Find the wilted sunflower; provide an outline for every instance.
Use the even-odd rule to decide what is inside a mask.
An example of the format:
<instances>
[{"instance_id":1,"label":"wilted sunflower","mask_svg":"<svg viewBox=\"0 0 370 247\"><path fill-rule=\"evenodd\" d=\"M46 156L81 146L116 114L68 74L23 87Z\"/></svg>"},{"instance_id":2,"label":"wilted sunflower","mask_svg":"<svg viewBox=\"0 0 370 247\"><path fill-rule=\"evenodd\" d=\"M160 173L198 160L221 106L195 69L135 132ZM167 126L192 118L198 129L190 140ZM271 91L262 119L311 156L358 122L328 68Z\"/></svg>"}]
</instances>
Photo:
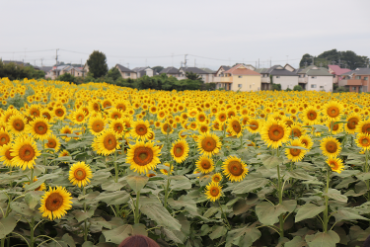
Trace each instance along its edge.
<instances>
[{"instance_id":1,"label":"wilted sunflower","mask_svg":"<svg viewBox=\"0 0 370 247\"><path fill-rule=\"evenodd\" d=\"M35 142L31 137L27 136L19 136L19 137L15 139L15 142L12 147L10 155L13 156L12 163L12 165L18 167L22 168L22 170L25 170L26 168L33 169L36 163L35 161L40 154L41 154L38 150Z\"/></svg>"},{"instance_id":2,"label":"wilted sunflower","mask_svg":"<svg viewBox=\"0 0 370 247\"><path fill-rule=\"evenodd\" d=\"M65 126L60 130L60 134L62 134L61 137L63 139L67 142L71 140L71 137L66 136L73 133L73 129L67 125Z\"/></svg>"},{"instance_id":3,"label":"wilted sunflower","mask_svg":"<svg viewBox=\"0 0 370 247\"><path fill-rule=\"evenodd\" d=\"M33 191L44 191L46 190L46 186L45 183L43 183ZM37 182L38 180L36 176L33 178L33 182ZM24 187L26 186L24 185L28 185L30 184L29 182L25 182L23 186Z\"/></svg>"},{"instance_id":4,"label":"wilted sunflower","mask_svg":"<svg viewBox=\"0 0 370 247\"><path fill-rule=\"evenodd\" d=\"M55 219L56 218L58 219L62 217L67 213L66 211L72 208L72 200L71 193L66 190L67 189L61 186L59 186L54 188L54 189L50 187L49 190L44 195L41 200L41 206L39 210L43 217L47 217L51 220Z\"/></svg>"},{"instance_id":5,"label":"wilted sunflower","mask_svg":"<svg viewBox=\"0 0 370 247\"><path fill-rule=\"evenodd\" d=\"M88 127L90 131L93 135L98 135L104 130L106 123L106 122L101 116L98 116L94 117L90 117L89 121L88 122Z\"/></svg>"},{"instance_id":6,"label":"wilted sunflower","mask_svg":"<svg viewBox=\"0 0 370 247\"><path fill-rule=\"evenodd\" d=\"M165 166L171 168L169 169L160 169L160 172L165 175L168 175L168 172L170 172L170 176L174 171L174 167L172 166L171 165L171 164L167 162L163 164Z\"/></svg>"},{"instance_id":7,"label":"wilted sunflower","mask_svg":"<svg viewBox=\"0 0 370 247\"><path fill-rule=\"evenodd\" d=\"M239 137L242 136L243 130L242 128L240 119L238 117L232 116L234 117L229 118L227 122L228 127L227 130L232 134L230 135L235 136Z\"/></svg>"},{"instance_id":8,"label":"wilted sunflower","mask_svg":"<svg viewBox=\"0 0 370 247\"><path fill-rule=\"evenodd\" d=\"M342 113L344 108L342 104L338 102L334 101L329 101L324 107L323 112L325 116L329 117L329 119L334 120L335 120L339 119Z\"/></svg>"},{"instance_id":9,"label":"wilted sunflower","mask_svg":"<svg viewBox=\"0 0 370 247\"><path fill-rule=\"evenodd\" d=\"M354 113L353 113L349 115L346 120L348 122L345 125L345 129L347 133L354 134L356 130L356 128L358 124L361 120L361 118L358 114Z\"/></svg>"},{"instance_id":10,"label":"wilted sunflower","mask_svg":"<svg viewBox=\"0 0 370 247\"><path fill-rule=\"evenodd\" d=\"M359 133L365 133L370 134L370 120L364 120L366 121L361 121L357 124L356 128L356 132Z\"/></svg>"},{"instance_id":11,"label":"wilted sunflower","mask_svg":"<svg viewBox=\"0 0 370 247\"><path fill-rule=\"evenodd\" d=\"M285 152L288 159L292 160L292 162L296 162L302 160L304 156L307 152L307 150L296 148L292 148L290 147L285 149ZM298 139L293 139L295 140L291 140L290 143L286 144L289 146L300 147L305 148L305 145Z\"/></svg>"},{"instance_id":12,"label":"wilted sunflower","mask_svg":"<svg viewBox=\"0 0 370 247\"><path fill-rule=\"evenodd\" d=\"M11 142L13 138L13 136L9 133L7 129L0 128L0 146L2 146Z\"/></svg>"},{"instance_id":13,"label":"wilted sunflower","mask_svg":"<svg viewBox=\"0 0 370 247\"><path fill-rule=\"evenodd\" d=\"M19 114L15 114L10 117L8 122L7 125L8 129L13 133L16 135L23 133L23 132L25 129L27 121L26 120L23 115Z\"/></svg>"},{"instance_id":14,"label":"wilted sunflower","mask_svg":"<svg viewBox=\"0 0 370 247\"><path fill-rule=\"evenodd\" d=\"M198 147L201 154L204 154L210 156L216 154L220 151L221 147L221 143L218 136L214 134L208 133L204 133L206 134L199 135L199 137L197 141L198 143Z\"/></svg>"},{"instance_id":15,"label":"wilted sunflower","mask_svg":"<svg viewBox=\"0 0 370 247\"><path fill-rule=\"evenodd\" d=\"M207 197L207 199L213 202L214 202L220 198L222 193L222 186L218 185L220 184L218 183L211 182L210 184L206 186L206 191L205 193Z\"/></svg>"},{"instance_id":16,"label":"wilted sunflower","mask_svg":"<svg viewBox=\"0 0 370 247\"><path fill-rule=\"evenodd\" d=\"M356 141L357 146L363 148L363 150L370 150L370 135L366 133L359 133L357 136L355 141Z\"/></svg>"},{"instance_id":17,"label":"wilted sunflower","mask_svg":"<svg viewBox=\"0 0 370 247\"><path fill-rule=\"evenodd\" d=\"M213 160L206 155L201 155L195 164L198 170L203 173L206 174L212 172L215 168L215 166Z\"/></svg>"},{"instance_id":18,"label":"wilted sunflower","mask_svg":"<svg viewBox=\"0 0 370 247\"><path fill-rule=\"evenodd\" d=\"M308 135L302 135L299 139L306 149L311 149L313 145L313 142L310 136Z\"/></svg>"},{"instance_id":19,"label":"wilted sunflower","mask_svg":"<svg viewBox=\"0 0 370 247\"><path fill-rule=\"evenodd\" d=\"M269 148L270 146L275 149L282 145L283 143L287 142L289 138L289 134L290 134L288 129L284 123L275 120L271 120L267 122L266 123L261 132L261 137L266 143Z\"/></svg>"},{"instance_id":20,"label":"wilted sunflower","mask_svg":"<svg viewBox=\"0 0 370 247\"><path fill-rule=\"evenodd\" d=\"M323 138L321 141L320 147L324 155L328 157L335 157L339 155L341 151L341 148L340 143L336 138L332 137L326 137L327 138Z\"/></svg>"},{"instance_id":21,"label":"wilted sunflower","mask_svg":"<svg viewBox=\"0 0 370 247\"><path fill-rule=\"evenodd\" d=\"M128 149L127 156L127 163L131 164L130 169L140 173L146 173L150 170L154 170L156 167L160 162L159 158L160 154L160 150L158 146L154 146L152 141L151 143L151 141L144 143L143 141L139 141L133 145L129 145L130 148Z\"/></svg>"},{"instance_id":22,"label":"wilted sunflower","mask_svg":"<svg viewBox=\"0 0 370 247\"><path fill-rule=\"evenodd\" d=\"M222 177L221 173L217 173L213 174L211 178L212 180L212 182L216 183L220 183L222 181Z\"/></svg>"},{"instance_id":23,"label":"wilted sunflower","mask_svg":"<svg viewBox=\"0 0 370 247\"><path fill-rule=\"evenodd\" d=\"M105 131L100 134L101 135L96 136L91 146L92 146L93 150L97 152L99 154L105 155L109 155L113 153L118 149L120 148L116 133L112 130L105 130Z\"/></svg>"},{"instance_id":24,"label":"wilted sunflower","mask_svg":"<svg viewBox=\"0 0 370 247\"><path fill-rule=\"evenodd\" d=\"M338 158L332 157L330 157L330 158L326 160L326 163L330 166L331 170L340 174L344 169L344 166L342 160Z\"/></svg>"},{"instance_id":25,"label":"wilted sunflower","mask_svg":"<svg viewBox=\"0 0 370 247\"><path fill-rule=\"evenodd\" d=\"M60 144L61 145L59 140L54 134L50 134L47 138L46 141L48 141L44 144L44 148L46 148L53 149L55 151L53 152L58 152L60 148Z\"/></svg>"},{"instance_id":26,"label":"wilted sunflower","mask_svg":"<svg viewBox=\"0 0 370 247\"><path fill-rule=\"evenodd\" d=\"M31 134L36 138L39 139L44 140L50 135L51 131L51 127L49 123L45 118L41 117L37 117L28 125L26 127L26 131Z\"/></svg>"},{"instance_id":27,"label":"wilted sunflower","mask_svg":"<svg viewBox=\"0 0 370 247\"><path fill-rule=\"evenodd\" d=\"M0 148L0 161L2 161L4 165L8 167L13 166L15 166L12 163L12 159L14 158L11 154L11 148L12 148L11 144L6 144L1 147Z\"/></svg>"},{"instance_id":28,"label":"wilted sunflower","mask_svg":"<svg viewBox=\"0 0 370 247\"><path fill-rule=\"evenodd\" d=\"M144 140L148 139L151 129L148 121L147 121L140 120L133 123L132 128L130 133L132 137L136 139L139 138L140 140Z\"/></svg>"},{"instance_id":29,"label":"wilted sunflower","mask_svg":"<svg viewBox=\"0 0 370 247\"><path fill-rule=\"evenodd\" d=\"M173 158L177 163L181 163L187 159L189 151L189 147L188 143L184 140L179 140L175 142L172 145L171 151L170 151Z\"/></svg>"},{"instance_id":30,"label":"wilted sunflower","mask_svg":"<svg viewBox=\"0 0 370 247\"><path fill-rule=\"evenodd\" d=\"M69 173L69 181L74 185L76 185L81 188L81 187L85 187L89 182L90 184L90 179L93 177L91 169L89 165L85 164L85 162L76 162L78 163L74 163L70 168Z\"/></svg>"},{"instance_id":31,"label":"wilted sunflower","mask_svg":"<svg viewBox=\"0 0 370 247\"><path fill-rule=\"evenodd\" d=\"M243 161L242 163L241 159L234 156L230 156L224 161L224 165L222 166L223 170L223 174L232 182L238 182L244 179L244 178L248 172L248 170L247 166Z\"/></svg>"}]
</instances>

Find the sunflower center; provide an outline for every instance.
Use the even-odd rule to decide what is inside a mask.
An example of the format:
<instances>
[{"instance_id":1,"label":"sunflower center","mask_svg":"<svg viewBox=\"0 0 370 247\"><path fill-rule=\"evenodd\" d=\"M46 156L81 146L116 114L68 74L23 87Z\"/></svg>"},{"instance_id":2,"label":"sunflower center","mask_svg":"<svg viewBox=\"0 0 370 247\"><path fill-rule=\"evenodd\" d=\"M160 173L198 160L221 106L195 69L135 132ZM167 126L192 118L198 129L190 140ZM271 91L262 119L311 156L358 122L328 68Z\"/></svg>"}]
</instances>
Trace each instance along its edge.
<instances>
[{"instance_id":1,"label":"sunflower center","mask_svg":"<svg viewBox=\"0 0 370 247\"><path fill-rule=\"evenodd\" d=\"M43 122L39 122L35 123L35 125L34 130L37 134L42 135L46 134L48 129L47 125Z\"/></svg>"},{"instance_id":2,"label":"sunflower center","mask_svg":"<svg viewBox=\"0 0 370 247\"><path fill-rule=\"evenodd\" d=\"M290 154L293 156L298 156L301 152L301 150L300 149L292 148L294 149L290 149Z\"/></svg>"},{"instance_id":3,"label":"sunflower center","mask_svg":"<svg viewBox=\"0 0 370 247\"><path fill-rule=\"evenodd\" d=\"M256 121L252 121L250 127L253 131L254 130L258 129L258 125L259 126L257 122Z\"/></svg>"},{"instance_id":4,"label":"sunflower center","mask_svg":"<svg viewBox=\"0 0 370 247\"><path fill-rule=\"evenodd\" d=\"M117 141L114 135L112 134L108 134L104 139L103 141L104 145L105 148L109 150L111 150L115 149L117 145Z\"/></svg>"},{"instance_id":5,"label":"sunflower center","mask_svg":"<svg viewBox=\"0 0 370 247\"><path fill-rule=\"evenodd\" d=\"M1 146L5 144L9 143L10 139L10 137L6 134L2 134L0 138L0 144Z\"/></svg>"},{"instance_id":6,"label":"sunflower center","mask_svg":"<svg viewBox=\"0 0 370 247\"><path fill-rule=\"evenodd\" d=\"M29 144L24 144L19 150L19 157L24 161L28 161L32 160L35 156L35 151L33 147Z\"/></svg>"},{"instance_id":7,"label":"sunflower center","mask_svg":"<svg viewBox=\"0 0 370 247\"><path fill-rule=\"evenodd\" d=\"M56 146L56 142L53 140L49 140L47 144L48 148L55 148Z\"/></svg>"},{"instance_id":8,"label":"sunflower center","mask_svg":"<svg viewBox=\"0 0 370 247\"><path fill-rule=\"evenodd\" d=\"M305 145L306 148L308 145L308 144L307 140L303 140L300 142Z\"/></svg>"},{"instance_id":9,"label":"sunflower center","mask_svg":"<svg viewBox=\"0 0 370 247\"><path fill-rule=\"evenodd\" d=\"M84 118L84 116L82 115L78 115L77 118L78 121L82 121Z\"/></svg>"},{"instance_id":10,"label":"sunflower center","mask_svg":"<svg viewBox=\"0 0 370 247\"><path fill-rule=\"evenodd\" d=\"M136 128L136 133L139 135L145 135L147 132L147 127L145 125L141 124L139 124Z\"/></svg>"},{"instance_id":11,"label":"sunflower center","mask_svg":"<svg viewBox=\"0 0 370 247\"><path fill-rule=\"evenodd\" d=\"M219 194L219 189L215 187L214 187L210 190L210 194L213 196L218 196Z\"/></svg>"},{"instance_id":12,"label":"sunflower center","mask_svg":"<svg viewBox=\"0 0 370 247\"><path fill-rule=\"evenodd\" d=\"M338 116L339 114L339 109L337 107L333 106L334 107L329 107L327 111L328 116L332 117L333 118Z\"/></svg>"},{"instance_id":13,"label":"sunflower center","mask_svg":"<svg viewBox=\"0 0 370 247\"><path fill-rule=\"evenodd\" d=\"M64 115L64 111L62 109L58 109L56 112L56 114L59 118L60 117Z\"/></svg>"},{"instance_id":14,"label":"sunflower center","mask_svg":"<svg viewBox=\"0 0 370 247\"><path fill-rule=\"evenodd\" d=\"M216 144L216 140L215 140L211 137L205 137L202 141L202 147L205 151L209 152L213 151L216 147L217 143Z\"/></svg>"},{"instance_id":15,"label":"sunflower center","mask_svg":"<svg viewBox=\"0 0 370 247\"><path fill-rule=\"evenodd\" d=\"M163 125L163 129L165 133L167 133L171 132L172 129L170 125L166 123Z\"/></svg>"},{"instance_id":16,"label":"sunflower center","mask_svg":"<svg viewBox=\"0 0 370 247\"><path fill-rule=\"evenodd\" d=\"M63 197L58 193L51 193L46 200L45 205L46 208L50 211L55 211L59 209L62 206L63 202Z\"/></svg>"},{"instance_id":17,"label":"sunflower center","mask_svg":"<svg viewBox=\"0 0 370 247\"><path fill-rule=\"evenodd\" d=\"M15 157L11 156L11 154L10 149L8 149L5 153L5 155L8 160L11 160Z\"/></svg>"},{"instance_id":18,"label":"sunflower center","mask_svg":"<svg viewBox=\"0 0 370 247\"><path fill-rule=\"evenodd\" d=\"M103 121L99 120L96 120L92 125L92 127L93 131L97 132L101 132L104 128L104 124Z\"/></svg>"},{"instance_id":19,"label":"sunflower center","mask_svg":"<svg viewBox=\"0 0 370 247\"><path fill-rule=\"evenodd\" d=\"M220 178L217 176L216 175L213 179L214 182L220 182Z\"/></svg>"},{"instance_id":20,"label":"sunflower center","mask_svg":"<svg viewBox=\"0 0 370 247\"><path fill-rule=\"evenodd\" d=\"M177 157L181 157L184 153L184 149L181 144L177 144L174 148L174 155Z\"/></svg>"},{"instance_id":21,"label":"sunflower center","mask_svg":"<svg viewBox=\"0 0 370 247\"><path fill-rule=\"evenodd\" d=\"M277 141L278 141L283 138L284 134L284 130L283 127L282 127L278 125L272 125L270 128L269 133L268 131L268 135L270 139L270 140Z\"/></svg>"},{"instance_id":22,"label":"sunflower center","mask_svg":"<svg viewBox=\"0 0 370 247\"><path fill-rule=\"evenodd\" d=\"M369 140L365 138L361 140L361 143L364 145L368 145L369 144Z\"/></svg>"},{"instance_id":23,"label":"sunflower center","mask_svg":"<svg viewBox=\"0 0 370 247\"><path fill-rule=\"evenodd\" d=\"M49 121L51 119L51 115L48 113L46 112L42 114L45 119L46 117Z\"/></svg>"},{"instance_id":24,"label":"sunflower center","mask_svg":"<svg viewBox=\"0 0 370 247\"><path fill-rule=\"evenodd\" d=\"M314 111L309 111L307 115L308 119L311 120L315 120L317 117L317 113Z\"/></svg>"},{"instance_id":25,"label":"sunflower center","mask_svg":"<svg viewBox=\"0 0 370 247\"><path fill-rule=\"evenodd\" d=\"M211 166L211 162L208 160L203 160L201 164L202 168L205 169L209 169Z\"/></svg>"},{"instance_id":26,"label":"sunflower center","mask_svg":"<svg viewBox=\"0 0 370 247\"><path fill-rule=\"evenodd\" d=\"M241 127L238 121L233 121L233 122L232 126L234 131L237 133L239 133L241 131Z\"/></svg>"},{"instance_id":27,"label":"sunflower center","mask_svg":"<svg viewBox=\"0 0 370 247\"><path fill-rule=\"evenodd\" d=\"M150 163L153 159L153 153L152 149L151 149L147 147L139 147L135 149L134 154L133 160L134 160L136 164L140 166L144 166Z\"/></svg>"},{"instance_id":28,"label":"sunflower center","mask_svg":"<svg viewBox=\"0 0 370 247\"><path fill-rule=\"evenodd\" d=\"M326 145L326 148L327 152L331 153L335 153L337 150L338 149L337 144L333 141L328 141Z\"/></svg>"},{"instance_id":29,"label":"sunflower center","mask_svg":"<svg viewBox=\"0 0 370 247\"><path fill-rule=\"evenodd\" d=\"M370 134L370 124L365 124L362 128L362 132L365 133L366 133Z\"/></svg>"},{"instance_id":30,"label":"sunflower center","mask_svg":"<svg viewBox=\"0 0 370 247\"><path fill-rule=\"evenodd\" d=\"M86 175L86 171L84 169L80 168L79 168L75 170L74 175L75 179L80 181L85 179L87 174Z\"/></svg>"},{"instance_id":31,"label":"sunflower center","mask_svg":"<svg viewBox=\"0 0 370 247\"><path fill-rule=\"evenodd\" d=\"M13 124L14 129L18 130L16 131L20 131L24 130L24 124L22 120L17 119L17 120L14 121Z\"/></svg>"},{"instance_id":32,"label":"sunflower center","mask_svg":"<svg viewBox=\"0 0 370 247\"><path fill-rule=\"evenodd\" d=\"M239 176L243 174L244 170L243 166L240 162L236 161L231 161L228 165L228 169L231 174L235 176Z\"/></svg>"},{"instance_id":33,"label":"sunflower center","mask_svg":"<svg viewBox=\"0 0 370 247\"><path fill-rule=\"evenodd\" d=\"M348 121L347 125L348 129L352 129L351 130L355 129L358 123L358 119L356 118L350 118Z\"/></svg>"},{"instance_id":34,"label":"sunflower center","mask_svg":"<svg viewBox=\"0 0 370 247\"><path fill-rule=\"evenodd\" d=\"M300 137L302 134L300 130L298 129L293 129L292 132L293 136L296 137Z\"/></svg>"},{"instance_id":35,"label":"sunflower center","mask_svg":"<svg viewBox=\"0 0 370 247\"><path fill-rule=\"evenodd\" d=\"M332 128L332 130L337 131L339 129L339 125L337 124L335 124Z\"/></svg>"}]
</instances>

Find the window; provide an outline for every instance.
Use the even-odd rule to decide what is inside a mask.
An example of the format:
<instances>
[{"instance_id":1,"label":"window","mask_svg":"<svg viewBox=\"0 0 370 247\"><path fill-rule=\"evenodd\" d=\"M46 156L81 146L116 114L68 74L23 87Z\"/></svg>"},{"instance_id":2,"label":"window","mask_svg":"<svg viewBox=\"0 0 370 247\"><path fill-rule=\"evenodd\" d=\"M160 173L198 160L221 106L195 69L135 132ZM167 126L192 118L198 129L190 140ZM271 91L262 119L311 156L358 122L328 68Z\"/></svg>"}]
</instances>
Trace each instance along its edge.
<instances>
[{"instance_id":1,"label":"window","mask_svg":"<svg viewBox=\"0 0 370 247\"><path fill-rule=\"evenodd\" d=\"M314 76L311 76L312 79L316 79L318 77Z\"/></svg>"},{"instance_id":2,"label":"window","mask_svg":"<svg viewBox=\"0 0 370 247\"><path fill-rule=\"evenodd\" d=\"M356 91L356 87L352 87L352 90L355 91Z\"/></svg>"},{"instance_id":3,"label":"window","mask_svg":"<svg viewBox=\"0 0 370 247\"><path fill-rule=\"evenodd\" d=\"M361 76L356 76L356 79L361 79Z\"/></svg>"},{"instance_id":4,"label":"window","mask_svg":"<svg viewBox=\"0 0 370 247\"><path fill-rule=\"evenodd\" d=\"M324 87L325 86L320 86L320 89L323 89Z\"/></svg>"},{"instance_id":5,"label":"window","mask_svg":"<svg viewBox=\"0 0 370 247\"><path fill-rule=\"evenodd\" d=\"M238 76L238 78L242 78L242 76Z\"/></svg>"},{"instance_id":6,"label":"window","mask_svg":"<svg viewBox=\"0 0 370 247\"><path fill-rule=\"evenodd\" d=\"M242 84L238 84L238 87L241 88L242 88Z\"/></svg>"},{"instance_id":7,"label":"window","mask_svg":"<svg viewBox=\"0 0 370 247\"><path fill-rule=\"evenodd\" d=\"M315 84L311 84L311 88L316 88L318 86Z\"/></svg>"},{"instance_id":8,"label":"window","mask_svg":"<svg viewBox=\"0 0 370 247\"><path fill-rule=\"evenodd\" d=\"M251 84L250 87L251 89Z\"/></svg>"},{"instance_id":9,"label":"window","mask_svg":"<svg viewBox=\"0 0 370 247\"><path fill-rule=\"evenodd\" d=\"M130 73L126 73L125 72L126 76L130 76Z\"/></svg>"},{"instance_id":10,"label":"window","mask_svg":"<svg viewBox=\"0 0 370 247\"><path fill-rule=\"evenodd\" d=\"M276 76L277 79L281 77L280 76Z\"/></svg>"},{"instance_id":11,"label":"window","mask_svg":"<svg viewBox=\"0 0 370 247\"><path fill-rule=\"evenodd\" d=\"M364 77L364 80L368 80L368 77Z\"/></svg>"}]
</instances>

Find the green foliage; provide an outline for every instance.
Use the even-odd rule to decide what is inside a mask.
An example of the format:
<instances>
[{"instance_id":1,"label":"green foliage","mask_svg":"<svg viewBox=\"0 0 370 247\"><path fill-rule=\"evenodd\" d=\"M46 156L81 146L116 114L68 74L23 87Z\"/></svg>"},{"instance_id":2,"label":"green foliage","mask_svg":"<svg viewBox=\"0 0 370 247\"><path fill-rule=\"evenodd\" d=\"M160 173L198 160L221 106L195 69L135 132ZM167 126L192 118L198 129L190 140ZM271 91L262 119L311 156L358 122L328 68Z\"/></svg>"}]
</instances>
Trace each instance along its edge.
<instances>
[{"instance_id":1,"label":"green foliage","mask_svg":"<svg viewBox=\"0 0 370 247\"><path fill-rule=\"evenodd\" d=\"M186 75L185 75L187 79L194 80L202 81L202 79L200 75L192 72L186 72Z\"/></svg>"},{"instance_id":2,"label":"green foliage","mask_svg":"<svg viewBox=\"0 0 370 247\"><path fill-rule=\"evenodd\" d=\"M98 51L94 51L89 57L88 61L87 59L87 64L89 68L89 72L91 72L94 78L98 78L106 75L108 71L108 67L106 61L106 57L104 53Z\"/></svg>"},{"instance_id":3,"label":"green foliage","mask_svg":"<svg viewBox=\"0 0 370 247\"><path fill-rule=\"evenodd\" d=\"M296 85L295 87L294 85L293 91L303 91L303 89L300 85Z\"/></svg>"},{"instance_id":4,"label":"green foliage","mask_svg":"<svg viewBox=\"0 0 370 247\"><path fill-rule=\"evenodd\" d=\"M115 81L120 78L122 78L121 74L117 68L115 67L114 67L108 71L107 77L111 78Z\"/></svg>"},{"instance_id":5,"label":"green foliage","mask_svg":"<svg viewBox=\"0 0 370 247\"><path fill-rule=\"evenodd\" d=\"M152 71L159 73L161 72L159 71L161 71L165 68L161 66L155 66L151 68L154 70Z\"/></svg>"},{"instance_id":6,"label":"green foliage","mask_svg":"<svg viewBox=\"0 0 370 247\"><path fill-rule=\"evenodd\" d=\"M30 66L19 65L15 63L10 63L4 64L0 59L0 78L7 77L11 80L21 79L25 78L32 79L37 79L44 78L45 76L45 72L41 70L36 70L34 67Z\"/></svg>"},{"instance_id":7,"label":"green foliage","mask_svg":"<svg viewBox=\"0 0 370 247\"><path fill-rule=\"evenodd\" d=\"M281 84L274 84L273 82L272 86L272 90L277 91L281 91Z\"/></svg>"},{"instance_id":8,"label":"green foliage","mask_svg":"<svg viewBox=\"0 0 370 247\"><path fill-rule=\"evenodd\" d=\"M347 87L341 86L339 88L338 86L335 90L334 88L334 92L339 92L337 93L344 92L349 92L349 89Z\"/></svg>"},{"instance_id":9,"label":"green foliage","mask_svg":"<svg viewBox=\"0 0 370 247\"><path fill-rule=\"evenodd\" d=\"M57 80L62 81L75 83L77 82L77 78L72 75L73 74L66 73L65 74L58 76Z\"/></svg>"}]
</instances>

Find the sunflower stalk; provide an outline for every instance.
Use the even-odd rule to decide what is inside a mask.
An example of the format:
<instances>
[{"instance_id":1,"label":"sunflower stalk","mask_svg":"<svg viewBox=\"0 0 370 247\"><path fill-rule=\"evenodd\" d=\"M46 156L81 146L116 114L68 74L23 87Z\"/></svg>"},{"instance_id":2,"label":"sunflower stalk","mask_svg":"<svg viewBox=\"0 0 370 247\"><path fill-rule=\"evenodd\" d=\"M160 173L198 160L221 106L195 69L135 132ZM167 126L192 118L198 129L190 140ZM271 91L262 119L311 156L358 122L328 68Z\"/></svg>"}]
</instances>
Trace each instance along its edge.
<instances>
[{"instance_id":1,"label":"sunflower stalk","mask_svg":"<svg viewBox=\"0 0 370 247\"><path fill-rule=\"evenodd\" d=\"M117 162L116 163L117 157L117 151L115 151L114 154L114 160L115 174L115 183L119 182L118 181L118 177L119 173Z\"/></svg>"},{"instance_id":2,"label":"sunflower stalk","mask_svg":"<svg viewBox=\"0 0 370 247\"><path fill-rule=\"evenodd\" d=\"M171 176L172 164L173 163L169 162L170 164L169 171L167 173L168 178L167 179L167 184L165 190L165 194L164 207L167 208L168 202L168 198L170 193L169 189L171 181L170 176Z\"/></svg>"},{"instance_id":3,"label":"sunflower stalk","mask_svg":"<svg viewBox=\"0 0 370 247\"><path fill-rule=\"evenodd\" d=\"M84 222L84 240L86 243L87 239L88 232L87 225L87 219L85 219ZM87 188L83 187L84 204L84 212L87 213L87 209L85 196L86 194L86 189Z\"/></svg>"},{"instance_id":4,"label":"sunflower stalk","mask_svg":"<svg viewBox=\"0 0 370 247\"><path fill-rule=\"evenodd\" d=\"M33 217L30 223L29 222L30 230L30 242L29 246L32 247L34 247L34 229L35 231L34 226L34 219Z\"/></svg>"},{"instance_id":5,"label":"sunflower stalk","mask_svg":"<svg viewBox=\"0 0 370 247\"><path fill-rule=\"evenodd\" d=\"M282 204L283 200L282 195L283 197L283 189L284 183L283 185L280 173L280 165L277 166L278 182L278 190L279 204ZM279 221L280 225L279 232L281 238L284 237L284 220L283 215L282 213L279 217ZM278 153L278 148L277 150L277 155Z\"/></svg>"},{"instance_id":6,"label":"sunflower stalk","mask_svg":"<svg viewBox=\"0 0 370 247\"><path fill-rule=\"evenodd\" d=\"M140 192L140 191L139 189L136 194L136 199L135 212L134 223L137 224L138 224L140 220L139 209Z\"/></svg>"},{"instance_id":7,"label":"sunflower stalk","mask_svg":"<svg viewBox=\"0 0 370 247\"><path fill-rule=\"evenodd\" d=\"M223 210L221 205L219 201L218 201L222 214L224 217L226 225L229 231L230 229L231 231L232 227L230 225L226 215Z\"/></svg>"},{"instance_id":8,"label":"sunflower stalk","mask_svg":"<svg viewBox=\"0 0 370 247\"><path fill-rule=\"evenodd\" d=\"M328 228L328 223L330 216L328 216L328 210L329 212L328 203L328 198L327 194L329 189L329 185L330 177L329 169L327 170L326 183L325 194L324 198L325 202L325 209L323 213L323 229L325 233L327 232Z\"/></svg>"}]
</instances>

